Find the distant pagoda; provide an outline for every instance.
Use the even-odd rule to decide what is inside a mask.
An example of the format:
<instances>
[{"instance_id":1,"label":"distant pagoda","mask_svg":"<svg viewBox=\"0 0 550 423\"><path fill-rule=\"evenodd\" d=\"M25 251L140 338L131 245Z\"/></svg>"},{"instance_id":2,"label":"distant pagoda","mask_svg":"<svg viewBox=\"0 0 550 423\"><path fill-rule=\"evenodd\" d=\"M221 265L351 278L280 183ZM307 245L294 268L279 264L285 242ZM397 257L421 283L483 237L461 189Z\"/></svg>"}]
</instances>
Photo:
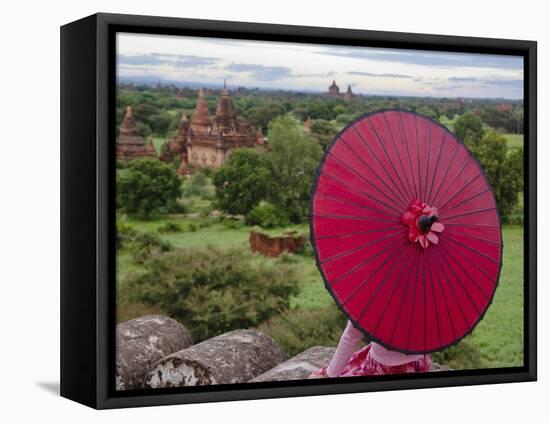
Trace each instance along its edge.
<instances>
[{"instance_id":1,"label":"distant pagoda","mask_svg":"<svg viewBox=\"0 0 550 423\"><path fill-rule=\"evenodd\" d=\"M354 100L355 95L352 91L351 85L348 85L348 88L345 94L344 95L344 99L347 101L351 101L353 98Z\"/></svg>"},{"instance_id":2,"label":"distant pagoda","mask_svg":"<svg viewBox=\"0 0 550 423\"><path fill-rule=\"evenodd\" d=\"M312 130L312 121L310 116L308 114L308 116L305 122L304 121L304 126L303 130L305 134L310 134Z\"/></svg>"},{"instance_id":3,"label":"distant pagoda","mask_svg":"<svg viewBox=\"0 0 550 423\"><path fill-rule=\"evenodd\" d=\"M328 95L332 97L338 97L340 96L340 92L339 88L334 79L328 90Z\"/></svg>"},{"instance_id":4,"label":"distant pagoda","mask_svg":"<svg viewBox=\"0 0 550 423\"><path fill-rule=\"evenodd\" d=\"M120 160L129 160L148 157L157 157L157 155L151 140L147 146L139 133L138 128L131 106L127 106L126 113L119 130L119 135L116 141L116 157Z\"/></svg>"}]
</instances>

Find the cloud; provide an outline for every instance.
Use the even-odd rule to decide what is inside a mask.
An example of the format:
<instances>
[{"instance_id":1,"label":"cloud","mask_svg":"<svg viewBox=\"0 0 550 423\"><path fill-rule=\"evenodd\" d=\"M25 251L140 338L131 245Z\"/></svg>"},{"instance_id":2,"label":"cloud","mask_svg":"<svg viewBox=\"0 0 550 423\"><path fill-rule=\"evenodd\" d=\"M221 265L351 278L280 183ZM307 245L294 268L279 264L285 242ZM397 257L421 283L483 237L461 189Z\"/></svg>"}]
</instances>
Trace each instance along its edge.
<instances>
[{"instance_id":1,"label":"cloud","mask_svg":"<svg viewBox=\"0 0 550 423\"><path fill-rule=\"evenodd\" d=\"M220 59L212 57L205 57L190 55L162 54L156 53L150 53L152 54L134 55L130 55L118 54L117 59L119 65L148 66L153 66L168 65L182 68L189 67L202 67L212 65L218 62Z\"/></svg>"},{"instance_id":2,"label":"cloud","mask_svg":"<svg viewBox=\"0 0 550 423\"><path fill-rule=\"evenodd\" d=\"M478 81L478 79L473 77L452 77L448 78L448 81L457 82L474 82Z\"/></svg>"},{"instance_id":3,"label":"cloud","mask_svg":"<svg viewBox=\"0 0 550 423\"><path fill-rule=\"evenodd\" d=\"M523 70L523 58L518 56L493 55L469 53L457 53L435 52L416 50L380 49L372 48L355 48L327 47L315 52L318 54L382 61L397 62L408 64L436 66L473 67L506 69Z\"/></svg>"},{"instance_id":4,"label":"cloud","mask_svg":"<svg viewBox=\"0 0 550 423\"><path fill-rule=\"evenodd\" d=\"M400 74L386 73L375 73L359 71L350 71L346 73L352 75L357 75L373 77L391 78L395 78L412 79L413 77L409 75Z\"/></svg>"},{"instance_id":5,"label":"cloud","mask_svg":"<svg viewBox=\"0 0 550 423\"><path fill-rule=\"evenodd\" d=\"M504 86L512 88L523 88L523 79L501 79L495 78L493 79L469 77L451 77L447 80L451 82L474 83L474 84L491 85Z\"/></svg>"},{"instance_id":6,"label":"cloud","mask_svg":"<svg viewBox=\"0 0 550 423\"><path fill-rule=\"evenodd\" d=\"M272 81L284 78L291 76L291 69L287 67L279 66L267 66L255 64L232 63L232 64L226 66L225 69L232 72L245 73L250 73L252 77L259 81Z\"/></svg>"}]
</instances>

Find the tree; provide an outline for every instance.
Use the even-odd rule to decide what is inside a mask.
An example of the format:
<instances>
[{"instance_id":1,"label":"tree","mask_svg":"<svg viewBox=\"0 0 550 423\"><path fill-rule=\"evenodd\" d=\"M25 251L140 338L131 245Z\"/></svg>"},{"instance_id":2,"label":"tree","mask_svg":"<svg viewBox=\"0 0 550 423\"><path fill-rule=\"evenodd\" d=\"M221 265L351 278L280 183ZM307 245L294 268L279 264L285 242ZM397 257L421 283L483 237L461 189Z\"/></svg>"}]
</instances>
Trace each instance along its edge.
<instances>
[{"instance_id":1,"label":"tree","mask_svg":"<svg viewBox=\"0 0 550 423\"><path fill-rule=\"evenodd\" d=\"M270 180L270 173L265 157L256 150L247 148L239 148L231 153L227 160L213 178L213 182L216 190L217 204L219 208L230 214L246 214L257 205L265 198L266 188Z\"/></svg>"},{"instance_id":2,"label":"tree","mask_svg":"<svg viewBox=\"0 0 550 423\"><path fill-rule=\"evenodd\" d=\"M117 176L117 200L118 204L123 211L143 217L149 217L153 214L167 210L175 204L180 195L180 188L181 182L174 168L161 162L157 159L138 159L130 162Z\"/></svg>"},{"instance_id":3,"label":"tree","mask_svg":"<svg viewBox=\"0 0 550 423\"><path fill-rule=\"evenodd\" d=\"M261 106L255 107L248 113L247 118L249 122L253 127L257 128L261 128L264 133L267 130L269 122L273 119L286 113L285 107L278 103L268 103Z\"/></svg>"},{"instance_id":4,"label":"tree","mask_svg":"<svg viewBox=\"0 0 550 423\"><path fill-rule=\"evenodd\" d=\"M474 146L478 144L483 137L484 133L483 121L477 116L471 112L467 112L458 118L454 124L454 131L455 135L467 145L470 146Z\"/></svg>"},{"instance_id":5,"label":"tree","mask_svg":"<svg viewBox=\"0 0 550 423\"><path fill-rule=\"evenodd\" d=\"M311 138L304 135L301 125L288 114L272 121L269 126L269 142L270 150L267 156L272 176L272 182L269 186L268 196L271 203L285 213L293 223L299 223L307 213L309 201L309 195L314 174L322 155L322 150L319 144Z\"/></svg>"},{"instance_id":6,"label":"tree","mask_svg":"<svg viewBox=\"0 0 550 423\"><path fill-rule=\"evenodd\" d=\"M494 191L500 214L505 223L518 202L519 198L519 193L523 191L523 148L508 150L506 139L494 130L490 130L485 135L479 143L479 144L473 147L472 151L479 161Z\"/></svg>"},{"instance_id":7,"label":"tree","mask_svg":"<svg viewBox=\"0 0 550 423\"><path fill-rule=\"evenodd\" d=\"M331 142L338 131L338 128L330 121L322 119L317 119L313 121L311 129L311 134L319 143L324 148Z\"/></svg>"}]
</instances>

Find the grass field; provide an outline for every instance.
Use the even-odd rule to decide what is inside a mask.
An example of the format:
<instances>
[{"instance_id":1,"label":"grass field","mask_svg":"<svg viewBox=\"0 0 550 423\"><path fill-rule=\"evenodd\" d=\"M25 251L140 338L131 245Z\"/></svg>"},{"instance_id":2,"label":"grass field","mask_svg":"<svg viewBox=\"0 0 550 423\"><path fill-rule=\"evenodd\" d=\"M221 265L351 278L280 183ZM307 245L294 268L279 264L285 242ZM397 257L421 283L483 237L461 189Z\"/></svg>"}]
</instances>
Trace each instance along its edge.
<instances>
[{"instance_id":1,"label":"grass field","mask_svg":"<svg viewBox=\"0 0 550 423\"><path fill-rule=\"evenodd\" d=\"M484 319L472 333L458 344L442 353L437 353L435 358L456 369L521 366L523 362L523 228L508 226L503 229L504 245L504 263L499 286L493 302ZM209 245L225 247L238 246L247 247L250 227L229 229L220 223L215 224L195 231L161 234L163 239L178 247L199 247ZM305 309L316 309L331 305L333 300L325 289L321 278L312 257L304 256L292 256L292 262L300 277L300 292L291 300L291 307ZM140 221L125 218L125 223L140 230L156 231L158 227L170 222L177 223L183 226L199 220L181 215L173 215L158 220ZM140 272L140 266L135 264L127 252L118 255L118 284L124 283L124 276L129 272ZM161 312L154 308L138 304L120 305L120 315L122 320L153 312ZM295 230L301 233L308 233L308 226L304 224L285 228L284 230ZM273 259L257 255L257 259L273 263ZM281 228L267 231L273 233L282 232Z\"/></svg>"},{"instance_id":2,"label":"grass field","mask_svg":"<svg viewBox=\"0 0 550 423\"><path fill-rule=\"evenodd\" d=\"M503 134L503 135L507 140L508 144L508 148L518 148L523 146L524 144L524 135L522 134Z\"/></svg>"}]
</instances>

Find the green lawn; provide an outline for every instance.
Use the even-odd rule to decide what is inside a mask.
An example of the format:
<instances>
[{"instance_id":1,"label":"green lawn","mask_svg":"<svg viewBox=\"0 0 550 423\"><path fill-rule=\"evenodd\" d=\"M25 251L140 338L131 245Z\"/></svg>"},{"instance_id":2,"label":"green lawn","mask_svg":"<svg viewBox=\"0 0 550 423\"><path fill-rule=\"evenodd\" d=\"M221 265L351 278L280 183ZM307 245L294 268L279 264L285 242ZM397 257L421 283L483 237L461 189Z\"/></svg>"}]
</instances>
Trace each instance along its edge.
<instances>
[{"instance_id":1,"label":"green lawn","mask_svg":"<svg viewBox=\"0 0 550 423\"><path fill-rule=\"evenodd\" d=\"M159 154L160 154L163 143L164 145L165 139L163 138L153 138L153 145L154 145L158 155Z\"/></svg>"},{"instance_id":2,"label":"green lawn","mask_svg":"<svg viewBox=\"0 0 550 423\"><path fill-rule=\"evenodd\" d=\"M507 144L509 148L518 148L523 146L524 144L524 135L522 134L503 134L503 135L507 140L508 144Z\"/></svg>"},{"instance_id":3,"label":"green lawn","mask_svg":"<svg viewBox=\"0 0 550 423\"><path fill-rule=\"evenodd\" d=\"M441 360L454 369L521 366L523 362L523 228L508 226L503 228L504 246L504 262L500 282L492 304L483 320L473 332L456 346L436 355L434 359ZM238 246L247 247L250 228L229 229L219 222L210 226L191 232L182 232L162 234L162 238L179 247L198 247L212 245L227 247ZM291 302L291 308L316 309L331 305L333 300L325 289L313 258L306 256L293 256L292 260L301 281L300 292ZM168 222L174 222L184 226L191 222L199 222L199 218L191 218L181 215L173 215L158 220L144 221L125 219L124 222L141 230L156 231L158 227ZM134 263L127 252L118 255L118 276L119 284L123 282L126 272L140 272L140 266ZM122 314L123 318L131 318L145 313L161 311L138 304L131 304L125 308ZM301 233L308 233L307 224L285 228L284 230L295 230ZM257 260L275 263L273 259L258 255ZM273 234L282 232L281 228L268 231Z\"/></svg>"}]
</instances>

